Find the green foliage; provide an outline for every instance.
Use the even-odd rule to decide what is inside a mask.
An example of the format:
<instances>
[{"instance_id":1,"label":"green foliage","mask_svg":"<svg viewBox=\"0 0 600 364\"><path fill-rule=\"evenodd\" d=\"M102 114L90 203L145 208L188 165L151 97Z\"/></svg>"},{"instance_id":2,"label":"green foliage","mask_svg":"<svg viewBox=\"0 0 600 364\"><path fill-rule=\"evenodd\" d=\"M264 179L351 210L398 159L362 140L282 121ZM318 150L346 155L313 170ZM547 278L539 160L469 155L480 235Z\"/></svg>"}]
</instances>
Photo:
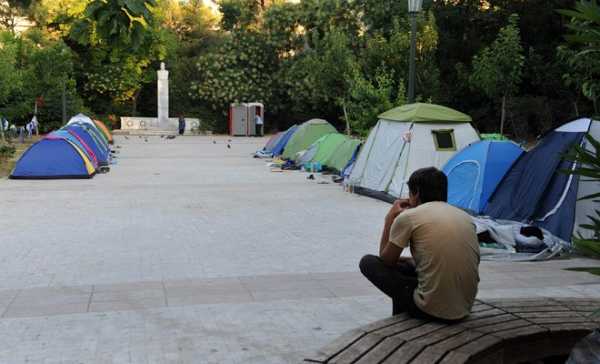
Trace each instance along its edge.
<instances>
[{"instance_id":1,"label":"green foliage","mask_svg":"<svg viewBox=\"0 0 600 364\"><path fill-rule=\"evenodd\" d=\"M200 76L198 81L193 82L190 91L194 97L207 103L213 110L222 112L222 116L225 116L230 103L253 101L269 103L272 96L275 53L263 34L249 31L234 33L223 42L214 52L207 53L199 57L196 65L197 71Z\"/></svg>"},{"instance_id":2,"label":"green foliage","mask_svg":"<svg viewBox=\"0 0 600 364\"><path fill-rule=\"evenodd\" d=\"M567 155L565 159L578 162L577 167L573 170L568 170L563 172L578 175L582 179L580 183L600 183L600 141L596 140L589 134L585 135L593 150L585 148L579 145L575 145ZM580 225L581 229L590 231L592 234L583 234L579 231L573 239L575 246L582 252L600 257L600 210L595 210L595 216L588 215L589 223ZM581 197L581 199L596 199L600 198L600 191L586 196ZM595 200L595 202L600 202L600 200Z\"/></svg>"},{"instance_id":3,"label":"green foliage","mask_svg":"<svg viewBox=\"0 0 600 364\"><path fill-rule=\"evenodd\" d=\"M221 23L222 28L227 31L246 29L256 24L258 20L257 16L260 12L259 2L255 0L221 0L219 3L219 9L222 14Z\"/></svg>"},{"instance_id":4,"label":"green foliage","mask_svg":"<svg viewBox=\"0 0 600 364\"><path fill-rule=\"evenodd\" d=\"M71 37L82 45L108 45L117 52L121 49L128 49L136 51L147 42L146 31L153 23L153 16L149 7L158 5L156 0L92 0L87 6L82 18L76 22L71 30Z\"/></svg>"},{"instance_id":5,"label":"green foliage","mask_svg":"<svg viewBox=\"0 0 600 364\"><path fill-rule=\"evenodd\" d=\"M509 19L509 24L500 30L497 38L490 47L486 47L477 55L473 59L473 72L470 79L471 83L474 88L481 89L488 97L492 99L515 94L521 81L523 69L524 61L523 49L520 43L520 38L518 24L518 15L512 15Z\"/></svg>"},{"instance_id":6,"label":"green foliage","mask_svg":"<svg viewBox=\"0 0 600 364\"><path fill-rule=\"evenodd\" d=\"M571 21L567 26L571 32L565 38L571 43L572 48L563 47L560 49L563 59L567 59L571 70L563 76L568 86L575 86L579 88L584 96L593 102L595 113L600 113L600 105L597 104L600 97L600 7L596 0L588 1L583 0L575 4L575 10L559 10L560 14L570 17Z\"/></svg>"},{"instance_id":7,"label":"green foliage","mask_svg":"<svg viewBox=\"0 0 600 364\"><path fill-rule=\"evenodd\" d=\"M404 84L400 79L398 91L394 89L395 81L392 73L383 68L376 73L374 81L370 81L364 78L357 69L353 72L347 110L352 131L364 137L377 122L379 114L396 106L404 105L407 102Z\"/></svg>"},{"instance_id":8,"label":"green foliage","mask_svg":"<svg viewBox=\"0 0 600 364\"><path fill-rule=\"evenodd\" d=\"M10 145L6 145L0 144L0 163L4 160L9 159L15 154L16 150L15 146Z\"/></svg>"}]
</instances>

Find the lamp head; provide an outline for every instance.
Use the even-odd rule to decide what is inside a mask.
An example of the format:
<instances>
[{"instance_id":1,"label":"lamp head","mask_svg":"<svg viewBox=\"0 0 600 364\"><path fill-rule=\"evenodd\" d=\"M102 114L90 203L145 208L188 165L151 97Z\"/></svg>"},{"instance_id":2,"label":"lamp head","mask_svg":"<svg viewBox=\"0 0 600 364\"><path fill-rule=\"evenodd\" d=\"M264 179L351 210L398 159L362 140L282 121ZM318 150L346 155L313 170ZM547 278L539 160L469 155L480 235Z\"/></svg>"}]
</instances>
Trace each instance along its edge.
<instances>
[{"instance_id":1,"label":"lamp head","mask_svg":"<svg viewBox=\"0 0 600 364\"><path fill-rule=\"evenodd\" d=\"M421 11L422 9L422 4L423 0L408 0L408 9L409 13L416 13Z\"/></svg>"}]
</instances>

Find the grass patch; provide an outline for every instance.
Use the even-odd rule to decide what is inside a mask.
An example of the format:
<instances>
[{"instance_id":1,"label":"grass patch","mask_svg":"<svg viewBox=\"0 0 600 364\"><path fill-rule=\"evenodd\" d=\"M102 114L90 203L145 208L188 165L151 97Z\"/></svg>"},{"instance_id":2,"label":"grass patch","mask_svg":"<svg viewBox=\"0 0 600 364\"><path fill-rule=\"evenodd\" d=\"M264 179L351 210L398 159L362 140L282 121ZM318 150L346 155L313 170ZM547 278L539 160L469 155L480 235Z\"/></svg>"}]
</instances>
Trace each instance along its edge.
<instances>
[{"instance_id":1,"label":"grass patch","mask_svg":"<svg viewBox=\"0 0 600 364\"><path fill-rule=\"evenodd\" d=\"M600 276L600 267L577 267L575 268L567 268L564 270L580 272L586 272L595 275Z\"/></svg>"},{"instance_id":2,"label":"grass patch","mask_svg":"<svg viewBox=\"0 0 600 364\"><path fill-rule=\"evenodd\" d=\"M4 178L9 176L16 163L23 153L28 148L37 141L43 137L39 136L33 136L27 139L23 143L13 142L9 144L15 148L15 154L10 158L6 159L0 158L0 178Z\"/></svg>"}]
</instances>

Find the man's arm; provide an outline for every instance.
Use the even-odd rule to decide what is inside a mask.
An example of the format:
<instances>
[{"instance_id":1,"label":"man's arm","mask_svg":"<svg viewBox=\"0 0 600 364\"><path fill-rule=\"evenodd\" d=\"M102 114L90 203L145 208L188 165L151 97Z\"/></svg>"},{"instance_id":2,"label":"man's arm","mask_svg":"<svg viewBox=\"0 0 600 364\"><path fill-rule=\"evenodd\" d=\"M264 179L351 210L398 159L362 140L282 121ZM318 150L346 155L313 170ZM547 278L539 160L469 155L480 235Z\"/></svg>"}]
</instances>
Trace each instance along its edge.
<instances>
[{"instance_id":1,"label":"man's arm","mask_svg":"<svg viewBox=\"0 0 600 364\"><path fill-rule=\"evenodd\" d=\"M403 212L407 208L408 200L400 199L395 201L385 218L383 232L380 241L379 254L386 264L395 265L398 260L403 249L391 243L389 239L391 227L396 217Z\"/></svg>"}]
</instances>

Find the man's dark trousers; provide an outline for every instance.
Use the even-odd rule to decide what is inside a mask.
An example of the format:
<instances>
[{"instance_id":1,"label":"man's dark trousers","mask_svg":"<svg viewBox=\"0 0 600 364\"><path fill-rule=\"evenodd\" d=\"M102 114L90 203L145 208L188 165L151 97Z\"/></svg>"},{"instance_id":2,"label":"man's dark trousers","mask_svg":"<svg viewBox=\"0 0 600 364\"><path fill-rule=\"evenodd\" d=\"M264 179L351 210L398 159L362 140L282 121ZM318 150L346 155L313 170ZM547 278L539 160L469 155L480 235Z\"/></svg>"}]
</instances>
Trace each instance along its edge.
<instances>
[{"instance_id":1,"label":"man's dark trousers","mask_svg":"<svg viewBox=\"0 0 600 364\"><path fill-rule=\"evenodd\" d=\"M392 299L393 303L393 316L403 312L407 312L413 316L425 318L426 314L415 305L413 297L413 293L418 284L416 271L413 265L406 262L402 262L395 266L390 266L384 263L380 257L372 255L365 255L361 260L359 265L360 269L364 276L378 288Z\"/></svg>"}]
</instances>

